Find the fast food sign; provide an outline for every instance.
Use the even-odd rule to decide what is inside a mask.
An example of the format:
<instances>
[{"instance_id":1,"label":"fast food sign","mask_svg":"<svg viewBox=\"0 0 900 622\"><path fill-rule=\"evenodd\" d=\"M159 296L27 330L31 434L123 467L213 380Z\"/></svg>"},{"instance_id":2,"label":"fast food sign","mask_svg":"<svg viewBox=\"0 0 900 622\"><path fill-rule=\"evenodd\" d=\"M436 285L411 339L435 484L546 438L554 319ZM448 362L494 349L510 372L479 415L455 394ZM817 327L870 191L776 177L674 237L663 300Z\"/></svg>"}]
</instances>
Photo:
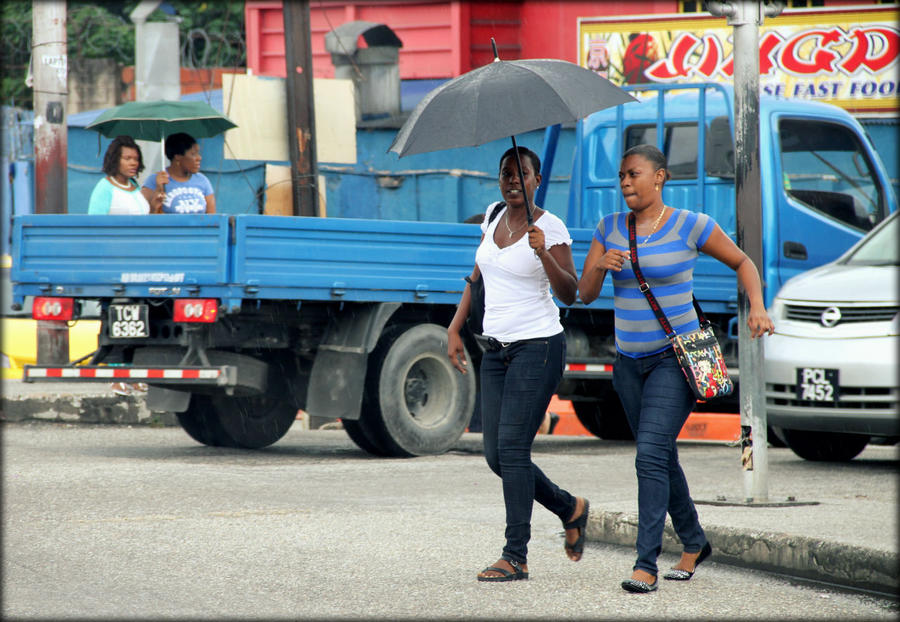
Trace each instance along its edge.
<instances>
[{"instance_id":1,"label":"fast food sign","mask_svg":"<svg viewBox=\"0 0 900 622\"><path fill-rule=\"evenodd\" d=\"M787 10L778 17L766 19L759 30L760 89L766 94L828 102L855 112L898 112L900 108L900 87L898 83L898 57L900 53L900 8L896 5L888 6L879 5L858 8ZM618 84L719 82L731 83L733 75L733 31L723 17L706 16L698 17L680 14L639 16L624 18L579 18L579 59L581 64Z\"/></svg>"}]
</instances>

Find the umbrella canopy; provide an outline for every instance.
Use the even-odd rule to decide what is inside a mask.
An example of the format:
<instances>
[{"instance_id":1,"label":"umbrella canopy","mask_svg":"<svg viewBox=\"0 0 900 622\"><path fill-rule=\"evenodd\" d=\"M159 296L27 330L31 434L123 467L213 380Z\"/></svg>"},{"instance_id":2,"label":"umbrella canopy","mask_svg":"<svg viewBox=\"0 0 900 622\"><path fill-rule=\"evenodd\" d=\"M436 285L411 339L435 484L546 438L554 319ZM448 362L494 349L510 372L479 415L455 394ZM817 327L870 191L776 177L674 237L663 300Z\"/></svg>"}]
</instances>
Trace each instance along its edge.
<instances>
[{"instance_id":1,"label":"umbrella canopy","mask_svg":"<svg viewBox=\"0 0 900 622\"><path fill-rule=\"evenodd\" d=\"M541 59L506 61L496 59L491 63L471 71L445 83L427 94L400 129L389 150L403 156L451 148L476 146L499 139L557 124L574 122L596 111L637 100L626 92L606 79L576 64L561 60Z\"/></svg>"},{"instance_id":2,"label":"umbrella canopy","mask_svg":"<svg viewBox=\"0 0 900 622\"><path fill-rule=\"evenodd\" d=\"M190 101L159 101L129 102L105 111L86 127L110 138L120 135L128 135L135 139L152 141L161 140L176 133L184 132L195 138L211 137L237 126L232 121L204 102Z\"/></svg>"}]
</instances>

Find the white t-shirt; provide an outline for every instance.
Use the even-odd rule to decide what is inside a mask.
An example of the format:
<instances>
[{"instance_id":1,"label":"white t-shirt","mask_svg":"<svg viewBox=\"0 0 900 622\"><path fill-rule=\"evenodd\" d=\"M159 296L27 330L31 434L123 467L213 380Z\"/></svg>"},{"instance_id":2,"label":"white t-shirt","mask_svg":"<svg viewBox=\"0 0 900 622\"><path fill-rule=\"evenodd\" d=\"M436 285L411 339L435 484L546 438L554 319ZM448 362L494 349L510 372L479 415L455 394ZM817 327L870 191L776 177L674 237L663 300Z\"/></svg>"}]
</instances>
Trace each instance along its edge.
<instances>
[{"instance_id":1,"label":"white t-shirt","mask_svg":"<svg viewBox=\"0 0 900 622\"><path fill-rule=\"evenodd\" d=\"M540 259L536 257L528 242L528 236L524 235L512 245L501 249L494 243L494 233L507 208L503 208L489 225L488 217L496 204L492 204L488 209L481 227L485 236L476 253L476 258L485 286L485 313L483 321L484 334L504 342L543 337L549 337L560 333L563 329L559 319L559 309L554 302L550 290L550 283ZM545 211L534 223L544 231L546 250L559 244L572 245L572 240L564 223L552 213Z\"/></svg>"},{"instance_id":2,"label":"white t-shirt","mask_svg":"<svg viewBox=\"0 0 900 622\"><path fill-rule=\"evenodd\" d=\"M126 190L112 184L105 176L96 184L89 201L88 214L133 215L144 215L150 213L150 205L141 192L140 188L134 180L130 180L132 190Z\"/></svg>"}]
</instances>

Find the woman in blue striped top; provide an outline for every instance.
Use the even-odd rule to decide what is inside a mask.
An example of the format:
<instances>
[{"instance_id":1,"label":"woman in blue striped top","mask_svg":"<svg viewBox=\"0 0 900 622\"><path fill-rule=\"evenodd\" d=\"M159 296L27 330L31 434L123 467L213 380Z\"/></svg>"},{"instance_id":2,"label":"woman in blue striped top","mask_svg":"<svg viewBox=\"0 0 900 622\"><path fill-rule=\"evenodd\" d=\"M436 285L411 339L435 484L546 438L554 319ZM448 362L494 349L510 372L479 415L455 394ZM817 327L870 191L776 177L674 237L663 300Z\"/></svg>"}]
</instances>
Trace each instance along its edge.
<instances>
[{"instance_id":1,"label":"woman in blue striped top","mask_svg":"<svg viewBox=\"0 0 900 622\"><path fill-rule=\"evenodd\" d=\"M670 580L689 580L698 564L710 555L711 548L700 525L677 454L676 438L696 402L679 366L671 346L640 288L630 263L627 220L628 212L606 215L598 225L577 288L585 305L596 299L608 270L612 275L614 289L616 358L613 382L636 440L639 519L636 560L631 578L621 583L624 590L641 593L657 590L657 562L667 511L684 548L680 562L663 576ZM619 175L624 200L634 218L641 270L675 331L680 334L700 327L692 304L693 270L699 250L715 258L736 271L739 282L751 301L748 323L753 338L775 331L766 312L757 268L709 216L665 206L661 191L669 176L664 154L652 145L637 145L624 153Z\"/></svg>"}]
</instances>

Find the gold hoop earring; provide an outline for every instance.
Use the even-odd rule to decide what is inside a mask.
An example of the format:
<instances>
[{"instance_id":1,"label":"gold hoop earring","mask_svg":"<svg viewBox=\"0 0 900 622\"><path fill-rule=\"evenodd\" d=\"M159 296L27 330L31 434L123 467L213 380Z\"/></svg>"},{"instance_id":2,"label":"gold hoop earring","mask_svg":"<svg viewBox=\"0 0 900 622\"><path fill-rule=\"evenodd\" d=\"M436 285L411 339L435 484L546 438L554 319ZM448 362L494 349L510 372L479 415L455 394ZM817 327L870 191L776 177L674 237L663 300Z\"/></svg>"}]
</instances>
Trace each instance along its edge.
<instances>
[{"instance_id":1,"label":"gold hoop earring","mask_svg":"<svg viewBox=\"0 0 900 622\"><path fill-rule=\"evenodd\" d=\"M655 184L655 191L658 192L659 192L660 188L659 184Z\"/></svg>"}]
</instances>

